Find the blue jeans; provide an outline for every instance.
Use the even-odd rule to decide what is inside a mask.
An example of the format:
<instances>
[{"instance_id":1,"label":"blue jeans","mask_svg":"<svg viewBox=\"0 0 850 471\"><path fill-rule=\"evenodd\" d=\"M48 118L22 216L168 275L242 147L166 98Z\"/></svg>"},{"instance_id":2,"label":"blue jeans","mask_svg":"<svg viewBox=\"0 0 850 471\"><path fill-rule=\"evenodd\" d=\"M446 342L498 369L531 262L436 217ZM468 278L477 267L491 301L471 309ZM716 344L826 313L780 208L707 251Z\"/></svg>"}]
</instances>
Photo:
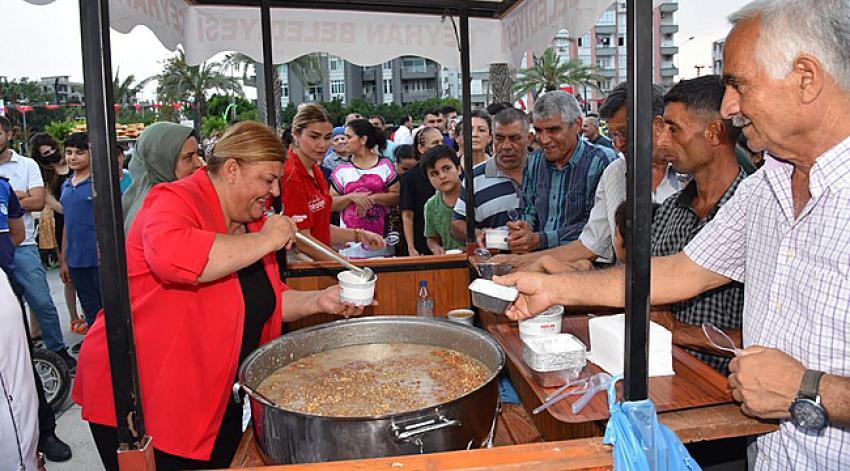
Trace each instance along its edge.
<instances>
[{"instance_id":1,"label":"blue jeans","mask_svg":"<svg viewBox=\"0 0 850 471\"><path fill-rule=\"evenodd\" d=\"M102 306L100 283L99 267L75 268L69 268L69 273L83 309L86 321L89 326L93 326L98 310L99 312Z\"/></svg>"},{"instance_id":2,"label":"blue jeans","mask_svg":"<svg viewBox=\"0 0 850 471\"><path fill-rule=\"evenodd\" d=\"M43 341L46 348L54 352L63 351L66 347L62 334L58 313L50 294L50 289L46 279L46 274L42 265L37 245L18 246L15 251L15 265L14 274L17 282L24 289L24 298L26 302L34 312L41 328Z\"/></svg>"}]
</instances>

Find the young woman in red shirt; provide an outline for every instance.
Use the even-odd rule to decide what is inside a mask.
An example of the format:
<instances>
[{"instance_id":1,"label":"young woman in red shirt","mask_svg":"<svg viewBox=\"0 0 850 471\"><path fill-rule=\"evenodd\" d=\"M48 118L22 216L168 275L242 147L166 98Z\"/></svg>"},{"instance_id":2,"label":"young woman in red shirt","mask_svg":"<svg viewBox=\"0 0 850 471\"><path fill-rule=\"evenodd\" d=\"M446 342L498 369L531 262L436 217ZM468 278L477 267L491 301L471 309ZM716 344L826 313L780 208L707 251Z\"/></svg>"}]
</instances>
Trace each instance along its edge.
<instances>
[{"instance_id":1,"label":"young woman in red shirt","mask_svg":"<svg viewBox=\"0 0 850 471\"><path fill-rule=\"evenodd\" d=\"M240 362L254 349L281 334L281 324L320 312L349 316L362 314L362 308L340 303L338 285L319 291L291 291L280 280L274 252L293 243L296 226L289 217L263 214L269 200L278 195L285 157L281 141L270 128L256 122L244 122L231 127L216 145L207 167L182 180L153 186L129 231L127 242L127 266L142 403L159 470L227 468L241 438L242 407L230 395ZM117 471L115 414L102 310L83 343L72 397L81 407L82 419L87 420L105 468Z\"/></svg>"},{"instance_id":2,"label":"young woman in red shirt","mask_svg":"<svg viewBox=\"0 0 850 471\"><path fill-rule=\"evenodd\" d=\"M332 199L327 182L319 166L330 147L333 127L330 115L323 107L314 103L301 104L293 120L292 128L293 146L290 150L281 181L281 196L284 214L296 221L299 231L312 237L327 246L341 245L347 242L362 242L368 249L375 250L383 248L385 244L383 237L373 232L357 228L347 229L331 225ZM323 260L327 257L303 244L297 243L297 249L315 260ZM361 203L368 201L368 196L361 194L351 197L362 199Z\"/></svg>"}]
</instances>

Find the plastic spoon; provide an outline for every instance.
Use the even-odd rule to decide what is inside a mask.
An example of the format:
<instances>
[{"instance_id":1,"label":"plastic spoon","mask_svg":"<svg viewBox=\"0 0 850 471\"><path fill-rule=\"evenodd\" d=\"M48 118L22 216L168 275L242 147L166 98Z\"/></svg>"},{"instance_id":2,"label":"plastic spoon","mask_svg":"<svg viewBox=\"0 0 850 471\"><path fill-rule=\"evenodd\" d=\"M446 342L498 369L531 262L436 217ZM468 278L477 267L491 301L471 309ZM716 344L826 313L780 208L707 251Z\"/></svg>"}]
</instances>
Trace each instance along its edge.
<instances>
[{"instance_id":1,"label":"plastic spoon","mask_svg":"<svg viewBox=\"0 0 850 471\"><path fill-rule=\"evenodd\" d=\"M576 386L583 385L588 382L590 378L590 374L579 374L581 376L573 380L569 381L551 394L550 394L543 400L546 402L557 396L563 392L570 387ZM581 373L583 373L587 370L583 369Z\"/></svg>"},{"instance_id":2,"label":"plastic spoon","mask_svg":"<svg viewBox=\"0 0 850 471\"><path fill-rule=\"evenodd\" d=\"M591 377L587 391L577 400L572 404L571 409L573 413L577 415L594 396L599 392L606 390L612 378L610 374L606 373L598 373Z\"/></svg>"},{"instance_id":3,"label":"plastic spoon","mask_svg":"<svg viewBox=\"0 0 850 471\"><path fill-rule=\"evenodd\" d=\"M570 391L563 392L552 397L536 408L531 412L535 415L547 409L556 403L571 395L576 395L586 393L591 386L592 377L580 383L576 383L577 387Z\"/></svg>"},{"instance_id":4,"label":"plastic spoon","mask_svg":"<svg viewBox=\"0 0 850 471\"><path fill-rule=\"evenodd\" d=\"M708 322L704 322L702 325L702 329L712 346L720 350L729 352L736 356L741 354L742 350L736 347L735 343L733 341L725 332Z\"/></svg>"}]
</instances>

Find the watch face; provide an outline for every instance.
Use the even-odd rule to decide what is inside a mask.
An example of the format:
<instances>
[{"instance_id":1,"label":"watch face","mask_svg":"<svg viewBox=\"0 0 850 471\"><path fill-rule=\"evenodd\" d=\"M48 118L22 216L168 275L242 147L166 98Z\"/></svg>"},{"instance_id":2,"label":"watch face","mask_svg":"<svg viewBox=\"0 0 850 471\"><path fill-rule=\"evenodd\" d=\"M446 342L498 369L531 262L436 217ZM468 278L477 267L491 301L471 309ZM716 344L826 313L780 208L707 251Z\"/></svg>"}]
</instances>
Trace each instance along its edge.
<instances>
[{"instance_id":1,"label":"watch face","mask_svg":"<svg viewBox=\"0 0 850 471\"><path fill-rule=\"evenodd\" d=\"M807 429L816 430L823 428L826 424L826 420L825 413L822 407L814 401L809 399L796 399L791 408L792 417L797 425Z\"/></svg>"}]
</instances>

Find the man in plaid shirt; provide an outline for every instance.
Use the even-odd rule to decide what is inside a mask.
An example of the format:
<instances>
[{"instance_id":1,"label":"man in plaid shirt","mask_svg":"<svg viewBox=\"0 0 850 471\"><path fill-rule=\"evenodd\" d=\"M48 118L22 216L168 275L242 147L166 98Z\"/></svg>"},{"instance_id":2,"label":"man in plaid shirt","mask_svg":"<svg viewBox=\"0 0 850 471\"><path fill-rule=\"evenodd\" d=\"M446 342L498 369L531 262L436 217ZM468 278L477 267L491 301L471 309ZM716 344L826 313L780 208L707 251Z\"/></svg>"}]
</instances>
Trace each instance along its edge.
<instances>
[{"instance_id":1,"label":"man in plaid shirt","mask_svg":"<svg viewBox=\"0 0 850 471\"><path fill-rule=\"evenodd\" d=\"M733 195L746 174L736 161L735 146L740 130L720 116L720 105L725 92L718 75L709 75L689 80L682 80L664 96L665 108L662 125L657 138L657 152L679 172L692 175L692 180L683 190L667 199L656 212L652 223L651 256L666 256L678 253L714 218L718 211ZM671 305L668 312L653 313L653 320L672 331L674 344L682 347L713 368L727 374L731 354L713 348L702 331L702 323L708 322L722 329L740 344L741 319L744 303L743 283L733 282Z\"/></svg>"},{"instance_id":2,"label":"man in plaid shirt","mask_svg":"<svg viewBox=\"0 0 850 471\"><path fill-rule=\"evenodd\" d=\"M725 42L723 80L726 89L720 113L742 129L752 149L766 151L765 166L743 182L710 223L678 254L652 259L651 301L655 304L674 303L733 281L745 281L745 303L743 317L743 350L730 364L729 384L744 413L755 417L780 420L780 430L758 437L754 470L850 470L850 114L850 3L846 0L755 0L730 17L733 27ZM520 273L494 279L501 284L515 284L521 295L507 314L514 319L525 318L553 304L622 306L625 299L623 268L600 271L551 275Z\"/></svg>"}]
</instances>

